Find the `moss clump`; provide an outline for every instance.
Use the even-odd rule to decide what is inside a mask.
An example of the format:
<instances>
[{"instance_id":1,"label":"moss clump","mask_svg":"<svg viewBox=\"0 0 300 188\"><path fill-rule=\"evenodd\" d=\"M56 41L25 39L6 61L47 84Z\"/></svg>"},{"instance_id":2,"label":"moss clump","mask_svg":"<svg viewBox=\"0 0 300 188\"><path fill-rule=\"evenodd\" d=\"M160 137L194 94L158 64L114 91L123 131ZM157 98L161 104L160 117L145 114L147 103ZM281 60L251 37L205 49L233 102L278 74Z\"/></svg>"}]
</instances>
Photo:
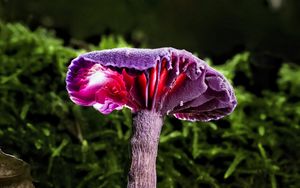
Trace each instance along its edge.
<instances>
[{"instance_id":1,"label":"moss clump","mask_svg":"<svg viewBox=\"0 0 300 188\"><path fill-rule=\"evenodd\" d=\"M65 87L65 75L69 61L83 51L63 46L63 41L54 37L54 35L43 29L38 29L33 32L19 24L8 24L0 23L0 132L1 148L8 153L12 153L18 156L30 164L34 182L37 187L62 187L66 188L83 187L107 187L114 188L126 186L129 160L128 155L128 140L131 134L131 116L129 111L125 109L107 116L103 116L91 108L85 108L75 105L69 100ZM300 187L299 163L300 151L299 125L300 121L299 83L300 68L292 64L286 63L282 66L278 80L279 91L263 91L261 96L257 96L242 85L236 85L236 92L239 104L235 112L224 120L206 123L194 123L177 120L173 118L167 118L161 137L157 164L158 180L158 187L166 188L173 187L220 187L224 188L247 187L288 187L293 188ZM253 75L249 66L249 53L236 54L236 56L217 68L225 73L232 81L236 81L241 73L248 80L250 86ZM103 49L129 45L122 38L110 36L103 39L99 46L87 46L91 49Z\"/></svg>"}]
</instances>

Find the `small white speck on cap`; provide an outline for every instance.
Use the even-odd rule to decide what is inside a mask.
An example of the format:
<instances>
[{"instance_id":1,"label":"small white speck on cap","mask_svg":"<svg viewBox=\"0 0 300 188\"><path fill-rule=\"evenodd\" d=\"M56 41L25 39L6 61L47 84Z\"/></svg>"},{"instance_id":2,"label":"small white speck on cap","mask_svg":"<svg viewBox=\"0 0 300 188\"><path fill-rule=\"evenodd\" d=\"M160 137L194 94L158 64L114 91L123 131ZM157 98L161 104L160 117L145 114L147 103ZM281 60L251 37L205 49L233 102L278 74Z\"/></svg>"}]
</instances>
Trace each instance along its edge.
<instances>
[{"instance_id":1,"label":"small white speck on cap","mask_svg":"<svg viewBox=\"0 0 300 188\"><path fill-rule=\"evenodd\" d=\"M180 101L180 106L183 106L183 101Z\"/></svg>"}]
</instances>

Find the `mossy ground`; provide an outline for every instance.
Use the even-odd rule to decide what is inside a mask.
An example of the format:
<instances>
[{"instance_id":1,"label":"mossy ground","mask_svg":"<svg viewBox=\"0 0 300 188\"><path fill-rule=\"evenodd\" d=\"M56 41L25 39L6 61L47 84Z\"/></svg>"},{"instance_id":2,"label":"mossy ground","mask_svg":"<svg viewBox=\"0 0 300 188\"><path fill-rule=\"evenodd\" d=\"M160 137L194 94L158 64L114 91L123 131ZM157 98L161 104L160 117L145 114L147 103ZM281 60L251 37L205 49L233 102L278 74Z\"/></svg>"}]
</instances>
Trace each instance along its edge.
<instances>
[{"instance_id":1,"label":"mossy ground","mask_svg":"<svg viewBox=\"0 0 300 188\"><path fill-rule=\"evenodd\" d=\"M131 133L131 115L129 110L125 109L106 116L102 115L92 108L86 108L75 105L69 100L65 87L65 76L70 60L85 51L63 46L63 41L57 38L50 32L43 29L38 29L34 32L19 24L8 24L0 23L0 146L4 152L13 154L28 162L31 166L31 172L36 186L45 188L50 187L72 188L77 187L107 187L111 188L124 187L129 166L129 140ZM274 82L278 86L276 91L266 89L257 94L252 91L255 74L249 65L249 53L245 52L237 55L222 65L214 66L223 73L233 82L238 100L238 105L234 113L223 120L205 123L180 121L168 116L165 122L161 136L157 163L158 179L158 187L164 188L181 187L195 188L199 187L226 188L295 188L300 187L299 161L300 155L300 99L300 67L290 63L285 63L281 66L278 77ZM99 46L86 45L87 50L102 49L125 46L129 45L120 37L103 37ZM240 83L240 74L246 80L247 86Z\"/></svg>"}]
</instances>

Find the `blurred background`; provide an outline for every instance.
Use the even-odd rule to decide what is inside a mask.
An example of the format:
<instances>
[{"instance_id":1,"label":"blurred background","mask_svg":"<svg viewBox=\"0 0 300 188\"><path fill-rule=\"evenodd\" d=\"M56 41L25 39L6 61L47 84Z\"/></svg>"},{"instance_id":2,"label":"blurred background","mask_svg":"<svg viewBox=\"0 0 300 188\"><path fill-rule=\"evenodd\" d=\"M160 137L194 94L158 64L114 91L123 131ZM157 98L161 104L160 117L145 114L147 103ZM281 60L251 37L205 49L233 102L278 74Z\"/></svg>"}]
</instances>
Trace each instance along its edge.
<instances>
[{"instance_id":1,"label":"blurred background","mask_svg":"<svg viewBox=\"0 0 300 188\"><path fill-rule=\"evenodd\" d=\"M148 47L174 46L197 52L202 55L211 57L221 62L235 53L245 50L249 50L269 55L274 57L300 61L300 26L299 22L300 16L299 8L300 4L299 0L254 0L250 1L244 0L201 0L197 1L193 0L182 1L178 0L111 0L65 1L55 0L51 1L43 0L28 0L24 2L17 0L1 0L1 17L6 21L19 21L33 28L41 26L55 30L57 35L68 43L73 39L78 39L94 43L98 43L102 35L113 34L121 34L128 41L135 45L140 45L146 43Z\"/></svg>"},{"instance_id":2,"label":"blurred background","mask_svg":"<svg viewBox=\"0 0 300 188\"><path fill-rule=\"evenodd\" d=\"M104 117L93 109L78 107L71 103L65 90L65 74L70 60L83 52L119 47L132 47L155 48L169 46L190 51L206 61L224 74L235 86L239 104L235 112L224 120L207 123L189 123L169 117L162 133L158 162L158 187L228 187L232 188L245 187L300 188L300 141L299 137L300 121L300 0L167 0L88 0L84 1L34 0L0 0L0 115L0 147L4 151L15 155L30 163L34 184L38 187L125 187L128 164L128 142L131 132L131 115L126 109Z\"/></svg>"}]
</instances>

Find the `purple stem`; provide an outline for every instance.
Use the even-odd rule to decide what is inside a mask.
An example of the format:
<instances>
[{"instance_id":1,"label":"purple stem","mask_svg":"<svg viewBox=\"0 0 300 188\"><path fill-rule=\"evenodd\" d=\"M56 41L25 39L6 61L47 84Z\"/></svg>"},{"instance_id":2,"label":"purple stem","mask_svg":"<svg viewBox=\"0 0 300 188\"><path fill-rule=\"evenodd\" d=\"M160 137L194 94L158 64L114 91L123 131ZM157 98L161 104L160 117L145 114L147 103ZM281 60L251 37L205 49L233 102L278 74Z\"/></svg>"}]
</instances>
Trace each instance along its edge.
<instances>
[{"instance_id":1,"label":"purple stem","mask_svg":"<svg viewBox=\"0 0 300 188\"><path fill-rule=\"evenodd\" d=\"M163 123L163 119L162 115L156 112L145 110L140 111L133 115L133 135L131 139L131 165L128 177L128 183L127 188L156 188L156 160L158 148L160 134L162 127Z\"/></svg>"}]
</instances>

